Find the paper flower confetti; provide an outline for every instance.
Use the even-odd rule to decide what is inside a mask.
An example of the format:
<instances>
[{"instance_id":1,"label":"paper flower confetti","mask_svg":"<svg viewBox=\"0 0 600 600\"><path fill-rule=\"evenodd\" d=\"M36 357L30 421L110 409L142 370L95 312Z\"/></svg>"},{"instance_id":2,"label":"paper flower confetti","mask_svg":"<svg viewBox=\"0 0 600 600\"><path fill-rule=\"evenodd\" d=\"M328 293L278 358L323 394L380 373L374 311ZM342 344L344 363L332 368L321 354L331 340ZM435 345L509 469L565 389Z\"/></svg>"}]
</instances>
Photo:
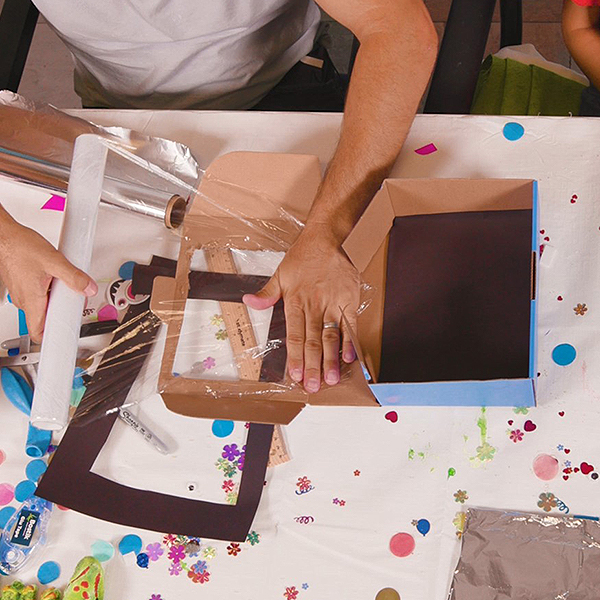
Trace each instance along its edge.
<instances>
[{"instance_id":1,"label":"paper flower confetti","mask_svg":"<svg viewBox=\"0 0 600 600\"><path fill-rule=\"evenodd\" d=\"M539 495L540 499L537 504L539 508L543 509L546 512L550 512L552 509L557 507L557 500L553 493L543 493Z\"/></svg>"},{"instance_id":2,"label":"paper flower confetti","mask_svg":"<svg viewBox=\"0 0 600 600\"><path fill-rule=\"evenodd\" d=\"M455 502L463 504L465 503L465 501L469 499L469 497L466 491L462 490L459 490L454 494Z\"/></svg>"}]
</instances>

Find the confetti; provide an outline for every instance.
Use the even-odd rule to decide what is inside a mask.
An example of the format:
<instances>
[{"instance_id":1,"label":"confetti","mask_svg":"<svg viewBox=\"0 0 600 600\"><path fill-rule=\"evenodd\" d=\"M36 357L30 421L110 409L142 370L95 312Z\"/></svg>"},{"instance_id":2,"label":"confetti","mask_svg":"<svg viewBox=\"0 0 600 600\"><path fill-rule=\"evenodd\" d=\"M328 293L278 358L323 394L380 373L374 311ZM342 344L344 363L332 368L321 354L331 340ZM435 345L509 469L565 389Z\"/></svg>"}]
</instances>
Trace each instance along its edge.
<instances>
[{"instance_id":1,"label":"confetti","mask_svg":"<svg viewBox=\"0 0 600 600\"><path fill-rule=\"evenodd\" d=\"M416 545L413 536L407 533L396 533L391 539L389 543L389 550L396 556L402 558L406 557L413 553Z\"/></svg>"},{"instance_id":2,"label":"confetti","mask_svg":"<svg viewBox=\"0 0 600 600\"><path fill-rule=\"evenodd\" d=\"M510 141L516 141L520 139L524 134L524 127L518 123L514 122L510 122L504 125L503 132L504 138Z\"/></svg>"},{"instance_id":3,"label":"confetti","mask_svg":"<svg viewBox=\"0 0 600 600\"><path fill-rule=\"evenodd\" d=\"M415 154L416 153L423 156L431 154L437 151L437 147L433 143L429 143L429 144L423 146L415 150Z\"/></svg>"}]
</instances>

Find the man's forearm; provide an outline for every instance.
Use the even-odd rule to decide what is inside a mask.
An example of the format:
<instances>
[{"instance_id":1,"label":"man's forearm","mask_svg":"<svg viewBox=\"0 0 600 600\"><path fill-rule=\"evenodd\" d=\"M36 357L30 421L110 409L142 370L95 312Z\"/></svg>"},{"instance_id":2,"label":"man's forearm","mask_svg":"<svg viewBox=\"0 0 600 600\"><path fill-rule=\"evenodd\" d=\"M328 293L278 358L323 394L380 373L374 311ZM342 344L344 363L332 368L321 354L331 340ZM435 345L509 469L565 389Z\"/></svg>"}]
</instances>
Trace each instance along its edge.
<instances>
[{"instance_id":1,"label":"man's forearm","mask_svg":"<svg viewBox=\"0 0 600 600\"><path fill-rule=\"evenodd\" d=\"M437 37L427 11L416 3L412 3L413 14L406 14L402 22L386 23L374 27L363 36L351 80L339 144L316 199L307 224L307 229L318 229L329 232L339 244L344 240L391 169L405 140L434 65L437 48Z\"/></svg>"},{"instance_id":2,"label":"man's forearm","mask_svg":"<svg viewBox=\"0 0 600 600\"><path fill-rule=\"evenodd\" d=\"M598 21L600 16L600 8L577 6L570 0L566 0L563 7L562 26L565 43L576 62L581 69L591 81L596 88L600 88L600 25Z\"/></svg>"}]
</instances>

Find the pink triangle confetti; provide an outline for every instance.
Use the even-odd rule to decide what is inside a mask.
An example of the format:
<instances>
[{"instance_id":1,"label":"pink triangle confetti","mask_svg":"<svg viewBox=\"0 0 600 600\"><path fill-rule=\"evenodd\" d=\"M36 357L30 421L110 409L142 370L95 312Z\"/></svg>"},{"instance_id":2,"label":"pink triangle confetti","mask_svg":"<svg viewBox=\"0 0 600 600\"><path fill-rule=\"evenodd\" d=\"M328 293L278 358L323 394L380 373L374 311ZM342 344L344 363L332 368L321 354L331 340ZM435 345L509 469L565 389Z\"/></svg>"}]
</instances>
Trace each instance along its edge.
<instances>
[{"instance_id":1,"label":"pink triangle confetti","mask_svg":"<svg viewBox=\"0 0 600 600\"><path fill-rule=\"evenodd\" d=\"M41 210L53 210L61 212L65 210L65 198L57 195L53 195L41 208Z\"/></svg>"},{"instance_id":2,"label":"pink triangle confetti","mask_svg":"<svg viewBox=\"0 0 600 600\"><path fill-rule=\"evenodd\" d=\"M114 306L107 304L98 310L98 321L105 321L114 320L118 319L118 314L117 310Z\"/></svg>"},{"instance_id":3,"label":"pink triangle confetti","mask_svg":"<svg viewBox=\"0 0 600 600\"><path fill-rule=\"evenodd\" d=\"M416 153L420 155L428 155L437 151L437 147L432 143L426 145L415 150L415 154Z\"/></svg>"}]
</instances>

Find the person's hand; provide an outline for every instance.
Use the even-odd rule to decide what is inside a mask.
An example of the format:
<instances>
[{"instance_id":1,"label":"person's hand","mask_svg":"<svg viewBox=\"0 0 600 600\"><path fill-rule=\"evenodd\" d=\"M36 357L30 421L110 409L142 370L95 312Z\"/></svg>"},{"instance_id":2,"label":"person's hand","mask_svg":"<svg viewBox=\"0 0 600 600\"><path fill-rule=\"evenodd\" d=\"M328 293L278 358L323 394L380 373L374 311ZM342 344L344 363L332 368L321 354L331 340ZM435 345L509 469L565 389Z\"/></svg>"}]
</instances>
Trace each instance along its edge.
<instances>
[{"instance_id":1,"label":"person's hand","mask_svg":"<svg viewBox=\"0 0 600 600\"><path fill-rule=\"evenodd\" d=\"M33 342L40 342L43 334L50 285L54 277L60 279L75 291L87 296L94 296L98 290L96 283L87 274L76 268L44 238L34 231L17 223L0 207L3 214L0 217L0 279L8 289L13 304L25 312L30 337Z\"/></svg>"},{"instance_id":2,"label":"person's hand","mask_svg":"<svg viewBox=\"0 0 600 600\"><path fill-rule=\"evenodd\" d=\"M284 301L287 333L286 338L289 374L295 382L303 381L306 391L314 393L320 389L322 367L325 382L330 385L336 385L340 379L339 352L342 341L342 359L350 364L356 356L349 334L341 320L340 307L355 331L360 290L358 273L336 241L323 229L313 228L304 231L288 252L274 275L260 292L254 295L247 294L243 298L244 303L254 309L262 310L272 306L282 297ZM334 324L339 326L324 328L324 324Z\"/></svg>"}]
</instances>

